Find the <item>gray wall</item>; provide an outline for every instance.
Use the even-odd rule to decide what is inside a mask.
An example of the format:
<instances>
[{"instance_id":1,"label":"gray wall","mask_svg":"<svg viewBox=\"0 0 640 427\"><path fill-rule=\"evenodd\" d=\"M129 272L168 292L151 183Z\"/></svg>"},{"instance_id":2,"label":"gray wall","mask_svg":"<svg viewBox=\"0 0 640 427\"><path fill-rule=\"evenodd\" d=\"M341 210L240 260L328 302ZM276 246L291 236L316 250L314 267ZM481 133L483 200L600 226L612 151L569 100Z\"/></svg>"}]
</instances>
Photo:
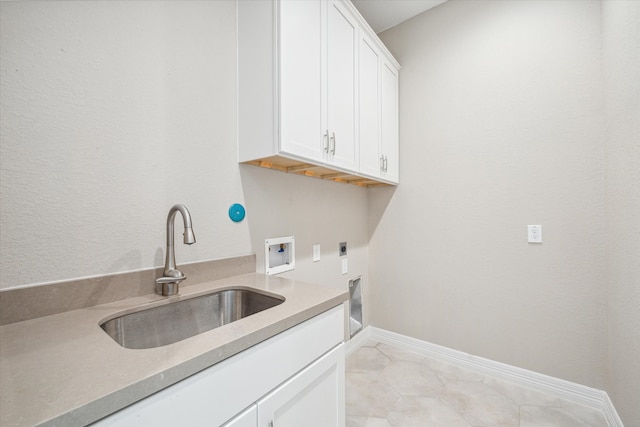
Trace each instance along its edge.
<instances>
[{"instance_id":1,"label":"gray wall","mask_svg":"<svg viewBox=\"0 0 640 427\"><path fill-rule=\"evenodd\" d=\"M638 318L638 118L637 7L630 2L606 2L611 11L604 24L613 28L626 19L626 26L610 32L605 49L617 45L616 53L603 55L602 4L597 1L451 1L383 33L382 39L403 66L400 76L401 185L396 190L380 189L370 193L370 271L373 299L372 324L466 352L598 388L609 388L628 425L640 425L636 399L638 392ZM543 244L527 244L527 224L543 225ZM609 79L603 84L603 69L609 69ZM605 133L605 117L611 125Z\"/></svg>"},{"instance_id":2,"label":"gray wall","mask_svg":"<svg viewBox=\"0 0 640 427\"><path fill-rule=\"evenodd\" d=\"M626 426L640 426L640 406L637 401L640 396L640 67L640 2L628 1L605 1L603 5L604 74L606 133L605 145L606 163L606 220L607 276L608 362L607 389Z\"/></svg>"},{"instance_id":3,"label":"gray wall","mask_svg":"<svg viewBox=\"0 0 640 427\"><path fill-rule=\"evenodd\" d=\"M184 203L192 213L197 243L191 246L176 244L177 263L225 258L256 253L262 271L265 238L295 235L297 244L297 269L285 275L347 289L348 278L367 273L367 189L237 165L236 156L236 80L235 1L118 2L0 2L1 157L0 289L159 266L164 262L166 212L175 203ZM341 275L338 257L338 242L349 241L350 275ZM231 203L244 203L248 209L245 221L236 225L226 215ZM321 243L322 257L319 263L310 262L313 243ZM179 242L182 224L176 224L176 235Z\"/></svg>"},{"instance_id":4,"label":"gray wall","mask_svg":"<svg viewBox=\"0 0 640 427\"><path fill-rule=\"evenodd\" d=\"M450 1L382 34L382 39L403 66L400 76L401 184L387 205L378 202L381 219L371 234L371 274L374 297L374 325L499 361L600 388L604 387L605 341L604 207L600 3L576 1L541 2L537 1L497 2ZM543 244L527 244L527 224L542 224ZM390 192L382 190L374 197L386 199Z\"/></svg>"}]
</instances>

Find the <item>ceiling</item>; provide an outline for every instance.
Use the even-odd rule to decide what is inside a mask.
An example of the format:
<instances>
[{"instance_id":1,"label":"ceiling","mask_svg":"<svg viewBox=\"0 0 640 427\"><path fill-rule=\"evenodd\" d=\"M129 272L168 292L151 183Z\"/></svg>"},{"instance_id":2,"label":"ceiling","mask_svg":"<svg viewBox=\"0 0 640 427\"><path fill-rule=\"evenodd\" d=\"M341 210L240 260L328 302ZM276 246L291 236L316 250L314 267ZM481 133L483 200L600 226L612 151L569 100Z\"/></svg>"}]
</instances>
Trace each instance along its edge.
<instances>
[{"instance_id":1,"label":"ceiling","mask_svg":"<svg viewBox=\"0 0 640 427\"><path fill-rule=\"evenodd\" d=\"M419 14L443 3L448 0L352 0L352 2L377 34Z\"/></svg>"}]
</instances>

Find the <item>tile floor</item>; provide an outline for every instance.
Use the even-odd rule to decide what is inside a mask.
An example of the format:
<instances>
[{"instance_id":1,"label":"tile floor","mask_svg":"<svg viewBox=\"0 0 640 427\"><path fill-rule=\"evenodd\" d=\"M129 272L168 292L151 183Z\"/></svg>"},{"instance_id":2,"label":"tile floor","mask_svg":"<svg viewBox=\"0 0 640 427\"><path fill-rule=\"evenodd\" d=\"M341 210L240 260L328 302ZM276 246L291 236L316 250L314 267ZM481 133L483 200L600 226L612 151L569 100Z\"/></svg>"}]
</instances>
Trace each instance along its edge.
<instances>
[{"instance_id":1,"label":"tile floor","mask_svg":"<svg viewBox=\"0 0 640 427\"><path fill-rule=\"evenodd\" d=\"M551 396L420 355L381 343L370 341L348 357L346 367L346 403L347 427L387 427L392 426L413 427L607 427L608 423L601 412Z\"/></svg>"}]
</instances>

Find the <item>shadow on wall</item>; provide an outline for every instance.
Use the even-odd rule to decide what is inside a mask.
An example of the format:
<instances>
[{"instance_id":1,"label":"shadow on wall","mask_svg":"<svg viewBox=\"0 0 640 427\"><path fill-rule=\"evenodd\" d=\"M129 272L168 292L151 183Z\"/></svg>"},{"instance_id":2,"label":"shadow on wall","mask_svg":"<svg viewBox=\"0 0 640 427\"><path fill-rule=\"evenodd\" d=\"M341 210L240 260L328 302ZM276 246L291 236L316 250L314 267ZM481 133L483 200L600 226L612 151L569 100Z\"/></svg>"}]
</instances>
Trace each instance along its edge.
<instances>
[{"instance_id":1,"label":"shadow on wall","mask_svg":"<svg viewBox=\"0 0 640 427\"><path fill-rule=\"evenodd\" d=\"M251 166L241 164L239 167L247 215L245 220L248 221L249 231L253 253L257 255L258 271L264 271L264 256L263 241L267 238L295 235L295 219L293 212L297 209L293 192L287 192L285 187L289 185L284 183L280 177L276 175L281 172L264 170Z\"/></svg>"},{"instance_id":2,"label":"shadow on wall","mask_svg":"<svg viewBox=\"0 0 640 427\"><path fill-rule=\"evenodd\" d=\"M294 235L296 242L296 260L311 259L311 245L318 243L322 243L322 268L329 268L326 262L328 255L337 256L338 242L349 241L349 248L366 250L368 243L367 223L368 189L345 184L290 174L248 165L239 165L246 207L252 251L257 257L258 271L264 271L264 239Z\"/></svg>"},{"instance_id":3,"label":"shadow on wall","mask_svg":"<svg viewBox=\"0 0 640 427\"><path fill-rule=\"evenodd\" d=\"M368 215L368 241L370 241L376 230L389 205L397 190L396 186L391 187L382 187L369 189L368 204L369 204Z\"/></svg>"}]
</instances>

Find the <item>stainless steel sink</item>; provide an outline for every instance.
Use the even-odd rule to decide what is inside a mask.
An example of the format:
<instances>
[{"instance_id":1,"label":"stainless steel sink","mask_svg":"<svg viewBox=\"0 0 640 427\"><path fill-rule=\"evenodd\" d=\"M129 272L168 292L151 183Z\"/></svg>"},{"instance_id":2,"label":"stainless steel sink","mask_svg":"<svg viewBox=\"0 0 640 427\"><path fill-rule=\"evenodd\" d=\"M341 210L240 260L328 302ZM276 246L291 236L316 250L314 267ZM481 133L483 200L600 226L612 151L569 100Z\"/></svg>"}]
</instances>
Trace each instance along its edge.
<instances>
[{"instance_id":1,"label":"stainless steel sink","mask_svg":"<svg viewBox=\"0 0 640 427\"><path fill-rule=\"evenodd\" d=\"M126 348L135 349L144 349L158 347L174 343L232 322L278 305L285 301L280 295L276 297L245 289L230 289L154 307L123 315L106 321L99 326L120 345Z\"/></svg>"}]
</instances>

